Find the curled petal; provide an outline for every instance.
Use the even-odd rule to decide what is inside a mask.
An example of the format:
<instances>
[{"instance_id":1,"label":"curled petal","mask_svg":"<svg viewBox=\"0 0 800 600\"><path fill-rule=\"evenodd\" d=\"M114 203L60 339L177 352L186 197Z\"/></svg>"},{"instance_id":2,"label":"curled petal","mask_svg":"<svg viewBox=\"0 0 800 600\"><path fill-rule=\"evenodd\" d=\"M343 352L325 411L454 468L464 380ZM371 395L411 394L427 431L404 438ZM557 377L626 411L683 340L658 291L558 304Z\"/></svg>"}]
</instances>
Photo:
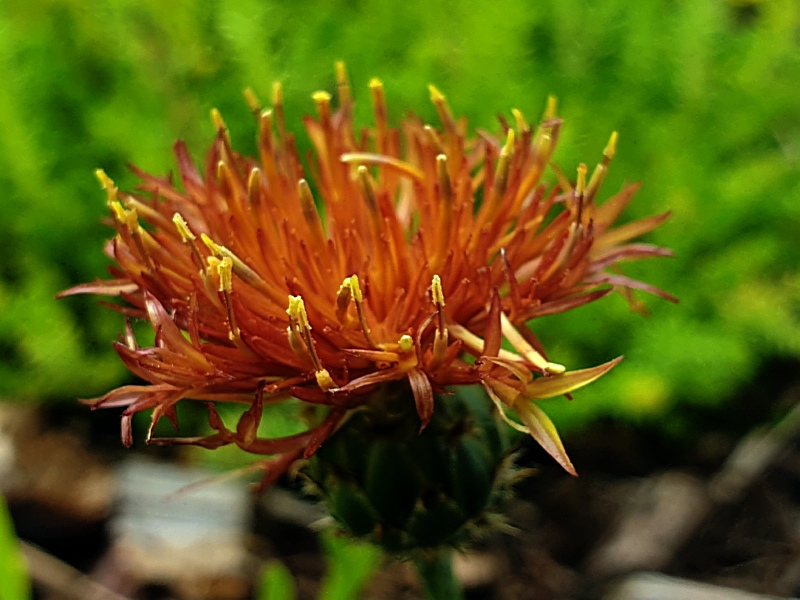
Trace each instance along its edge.
<instances>
[{"instance_id":1,"label":"curled petal","mask_svg":"<svg viewBox=\"0 0 800 600\"><path fill-rule=\"evenodd\" d=\"M408 377L415 401L416 409L421 421L420 433L427 427L433 414L434 408L434 397L431 384L427 376L420 369L413 369L408 372Z\"/></svg>"}]
</instances>

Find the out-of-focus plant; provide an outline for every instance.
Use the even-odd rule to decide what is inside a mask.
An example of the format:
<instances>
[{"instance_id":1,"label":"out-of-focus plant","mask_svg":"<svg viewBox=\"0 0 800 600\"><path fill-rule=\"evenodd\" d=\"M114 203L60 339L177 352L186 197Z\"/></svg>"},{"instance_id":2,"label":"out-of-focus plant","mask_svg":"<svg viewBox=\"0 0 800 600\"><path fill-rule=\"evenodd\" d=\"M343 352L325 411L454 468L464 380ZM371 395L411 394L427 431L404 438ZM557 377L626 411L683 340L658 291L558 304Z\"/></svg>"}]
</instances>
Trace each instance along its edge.
<instances>
[{"instance_id":1,"label":"out-of-focus plant","mask_svg":"<svg viewBox=\"0 0 800 600\"><path fill-rule=\"evenodd\" d=\"M25 600L31 597L31 589L26 566L19 547L19 543L15 533L14 527L7 509L4 498L0 495L0 600Z\"/></svg>"},{"instance_id":2,"label":"out-of-focus plant","mask_svg":"<svg viewBox=\"0 0 800 600\"><path fill-rule=\"evenodd\" d=\"M324 74L333 58L346 58L358 86L376 73L392 72L386 91L391 107L415 106L431 119L419 81L436 81L456 99L454 108L478 125L491 126L494 108L525 98L519 108L530 113L548 93L561 97L567 121L557 162L569 166L601 145L609 130L621 130L624 142L606 186L618 188L627 173L646 180L632 217L671 208L676 217L653 241L670 243L678 259L656 275L656 283L683 299L681 311L663 311L648 319L628 320L622 302L586 307L568 320L554 317L539 330L569 362L589 364L607 353L627 352L626 369L611 380L600 382L566 412L552 406L556 420L577 422L606 413L628 418L656 418L671 411L665 426L678 426L684 417L672 408L679 403L718 404L778 357L800 357L797 314L800 298L797 197L800 192L800 100L793 85L800 77L800 53L796 36L800 7L790 0L745 4L721 1L692 3L565 0L477 2L447 8L409 1L400 12L392 2L371 2L367 11L352 3L304 1L302 6L220 0L173 5L127 0L94 3L91 10L71 0L8 1L3 7L0 61L7 76L0 92L0 155L4 200L0 205L0 228L7 250L0 267L0 394L71 397L93 395L123 376L104 348L117 323L86 300L67 304L49 302L56 290L103 273L103 260L93 251L106 235L98 220L102 210L86 165L101 165L128 188L123 165L128 160L150 171L166 172L172 164L166 146L177 137L197 149L210 132L203 117L214 104L227 113L237 147L248 148L245 119L234 107L239 90L250 84L263 93L273 79L283 79L289 123L313 107L306 90L331 86ZM582 338L583 321L591 324L603 346ZM369 105L356 104L356 121L366 122Z\"/></svg>"}]
</instances>

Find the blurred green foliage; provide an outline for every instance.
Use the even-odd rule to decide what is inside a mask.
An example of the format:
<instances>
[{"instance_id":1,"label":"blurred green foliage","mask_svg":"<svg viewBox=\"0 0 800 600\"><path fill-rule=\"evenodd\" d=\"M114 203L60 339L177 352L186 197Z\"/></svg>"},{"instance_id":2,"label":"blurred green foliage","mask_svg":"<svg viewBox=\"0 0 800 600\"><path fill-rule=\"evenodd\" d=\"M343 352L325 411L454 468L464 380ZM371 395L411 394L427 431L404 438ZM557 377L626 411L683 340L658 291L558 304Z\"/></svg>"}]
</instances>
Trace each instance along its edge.
<instances>
[{"instance_id":1,"label":"blurred green foliage","mask_svg":"<svg viewBox=\"0 0 800 600\"><path fill-rule=\"evenodd\" d=\"M100 394L125 376L108 342L121 328L121 319L85 297L53 302L57 290L104 275L104 198L91 172L102 166L126 190L135 184L125 162L162 173L172 170L171 143L183 137L199 157L214 134L207 112L219 106L240 149L254 150L254 126L240 91L250 85L266 100L273 80L283 80L288 121L299 132L301 115L312 111L311 91L333 88L333 62L346 60L359 103L356 116L365 124L369 122L368 79L383 77L393 120L411 109L436 122L425 85L435 81L457 113L468 115L473 125L496 130L495 114L517 107L534 120L549 93L558 95L565 124L557 161L569 173L581 162L595 163L612 129L621 132L620 148L604 190L611 195L627 178L646 182L627 215L631 218L671 209L675 217L649 239L676 249L676 259L632 265L628 271L682 298L677 307L655 298L643 298L654 314L647 319L630 313L620 296L533 324L554 359L573 367L590 366L625 352L627 360L604 380L578 393L575 402L549 402L558 422L580 423L606 413L636 419L658 419L682 404L719 405L778 358L800 357L800 242L800 42L800 5L794 0L677 2L669 0L633 3L623 0L473 0L461 3L337 1L179 0L170 4L154 0L3 0L0 4L0 63L6 78L0 89L0 186L0 232L5 245L0 267L0 396L68 398Z\"/></svg>"},{"instance_id":2,"label":"blurred green foliage","mask_svg":"<svg viewBox=\"0 0 800 600\"><path fill-rule=\"evenodd\" d=\"M0 600L26 600L31 598L31 588L25 561L20 550L19 543L4 498L0 494Z\"/></svg>"}]
</instances>

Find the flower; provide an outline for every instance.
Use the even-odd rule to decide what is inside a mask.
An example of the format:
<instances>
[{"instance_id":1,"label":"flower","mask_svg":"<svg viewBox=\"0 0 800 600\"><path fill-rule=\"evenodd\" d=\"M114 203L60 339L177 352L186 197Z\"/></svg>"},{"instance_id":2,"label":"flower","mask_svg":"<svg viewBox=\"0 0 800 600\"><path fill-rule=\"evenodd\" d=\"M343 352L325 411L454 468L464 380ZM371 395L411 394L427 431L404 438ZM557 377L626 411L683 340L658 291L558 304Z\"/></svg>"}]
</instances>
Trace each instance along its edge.
<instances>
[{"instance_id":1,"label":"flower","mask_svg":"<svg viewBox=\"0 0 800 600\"><path fill-rule=\"evenodd\" d=\"M631 184L602 204L596 200L618 140L614 133L592 175L580 164L575 185L556 169L558 185L548 188L541 180L555 150L561 124L551 99L541 123L534 129L516 109L514 127L502 120L501 140L484 133L469 138L466 119L455 119L444 96L431 85L431 98L441 122L436 128L411 115L397 129L389 126L383 87L376 78L370 82L375 128L357 131L353 122L353 102L343 65L337 65L338 107L334 110L328 92L313 94L318 116L304 121L316 154L309 167L315 193L305 176L293 136L284 124L281 86L274 86L272 108L262 111L252 91L245 94L258 119L259 158L243 157L232 149L226 127L217 110L211 113L218 131L201 172L193 163L183 142L175 143L180 182L135 170L142 181L135 193L123 193L99 170L117 233L107 246L113 279L80 285L61 294L91 293L121 296L126 304L115 307L129 317L149 320L156 334L153 347L140 347L129 322L115 349L128 368L148 385L126 385L92 401L92 407L123 407L122 442L132 444L131 419L136 412L153 410L148 443L198 445L209 449L233 443L248 452L268 456L264 485L269 485L298 459L311 457L353 411L370 402L371 393L386 382L409 382L422 430L436 409L434 394L455 386L483 385L505 421L536 439L569 473L576 473L552 423L536 403L538 399L570 393L607 373L621 358L575 372L551 361L526 323L537 317L567 311L603 297L613 290L643 289L671 299L670 295L619 273L616 265L622 261L670 254L666 249L630 241L663 223L668 213L613 227L639 186ZM273 439L256 436L264 405L292 397L323 408L324 417L301 434ZM176 403L185 399L207 401L213 435L191 438L152 438L153 427L164 416L177 425ZM213 405L218 401L248 404L234 432L225 427Z\"/></svg>"}]
</instances>

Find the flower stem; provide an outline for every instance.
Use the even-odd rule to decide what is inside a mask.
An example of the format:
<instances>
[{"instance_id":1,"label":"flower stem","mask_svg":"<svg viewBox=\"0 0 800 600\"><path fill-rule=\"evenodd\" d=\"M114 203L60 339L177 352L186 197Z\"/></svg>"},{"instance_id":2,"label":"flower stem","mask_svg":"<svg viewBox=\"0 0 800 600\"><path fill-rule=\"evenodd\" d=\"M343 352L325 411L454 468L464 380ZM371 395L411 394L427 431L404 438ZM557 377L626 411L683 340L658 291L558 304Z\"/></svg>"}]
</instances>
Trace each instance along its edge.
<instances>
[{"instance_id":1,"label":"flower stem","mask_svg":"<svg viewBox=\"0 0 800 600\"><path fill-rule=\"evenodd\" d=\"M422 582L428 600L463 600L464 596L462 590L455 577L453 569L453 552L448 550L440 550L429 556L418 558L414 560L417 571Z\"/></svg>"}]
</instances>

